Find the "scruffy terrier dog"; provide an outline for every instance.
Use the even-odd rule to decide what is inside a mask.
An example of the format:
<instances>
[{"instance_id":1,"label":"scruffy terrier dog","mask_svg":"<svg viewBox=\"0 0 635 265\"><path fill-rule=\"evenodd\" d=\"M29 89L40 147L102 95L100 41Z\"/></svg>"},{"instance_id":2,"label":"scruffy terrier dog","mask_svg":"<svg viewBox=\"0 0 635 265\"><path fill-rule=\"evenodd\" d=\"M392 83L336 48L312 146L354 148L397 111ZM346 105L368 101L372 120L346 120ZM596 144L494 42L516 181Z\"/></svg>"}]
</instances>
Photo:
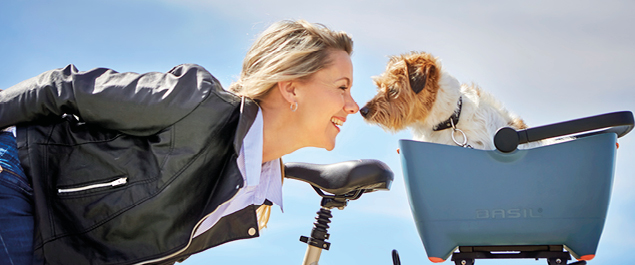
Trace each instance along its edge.
<instances>
[{"instance_id":1,"label":"scruffy terrier dog","mask_svg":"<svg viewBox=\"0 0 635 265\"><path fill-rule=\"evenodd\" d=\"M408 128L412 130L414 140L491 150L495 149L493 138L498 129L504 127L511 127L518 130L527 128L523 120L506 110L501 103L492 96L475 85L460 84L458 80L442 70L440 63L432 55L422 52L411 53L392 57L387 65L386 71L379 76L373 78L378 88L378 94L372 99L359 111L368 123L377 124L388 131L396 132Z\"/></svg>"}]
</instances>

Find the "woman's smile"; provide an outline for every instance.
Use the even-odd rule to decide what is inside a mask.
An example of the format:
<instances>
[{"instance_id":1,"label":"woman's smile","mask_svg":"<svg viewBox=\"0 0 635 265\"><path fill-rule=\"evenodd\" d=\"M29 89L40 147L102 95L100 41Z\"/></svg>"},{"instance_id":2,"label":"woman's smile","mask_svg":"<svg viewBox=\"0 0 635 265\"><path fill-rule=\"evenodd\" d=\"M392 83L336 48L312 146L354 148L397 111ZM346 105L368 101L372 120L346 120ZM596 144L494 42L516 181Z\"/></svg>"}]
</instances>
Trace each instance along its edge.
<instances>
[{"instance_id":1,"label":"woman's smile","mask_svg":"<svg viewBox=\"0 0 635 265\"><path fill-rule=\"evenodd\" d=\"M331 119L331 123L338 129L338 133L340 130L339 126L343 126L343 125L345 121L344 121L337 117L332 117Z\"/></svg>"}]
</instances>

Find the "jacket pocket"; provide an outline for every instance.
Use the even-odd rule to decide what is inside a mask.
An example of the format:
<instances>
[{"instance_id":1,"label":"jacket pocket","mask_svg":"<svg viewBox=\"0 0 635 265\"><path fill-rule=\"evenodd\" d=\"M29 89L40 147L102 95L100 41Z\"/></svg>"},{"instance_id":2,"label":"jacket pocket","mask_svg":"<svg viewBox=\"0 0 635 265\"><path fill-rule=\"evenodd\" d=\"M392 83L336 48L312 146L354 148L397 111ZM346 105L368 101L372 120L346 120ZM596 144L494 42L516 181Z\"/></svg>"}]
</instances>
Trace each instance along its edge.
<instances>
[{"instance_id":1,"label":"jacket pocket","mask_svg":"<svg viewBox=\"0 0 635 265\"><path fill-rule=\"evenodd\" d=\"M157 160L151 151L153 137L135 137L105 130L94 131L87 126L71 127L73 132L55 134L50 142L37 144L43 155L42 159L46 174L39 175L46 197L45 202L49 212L49 221L53 237L84 234L106 223L155 195L159 188L154 181L160 174L160 168ZM70 127L63 127L56 130L64 131Z\"/></svg>"}]
</instances>

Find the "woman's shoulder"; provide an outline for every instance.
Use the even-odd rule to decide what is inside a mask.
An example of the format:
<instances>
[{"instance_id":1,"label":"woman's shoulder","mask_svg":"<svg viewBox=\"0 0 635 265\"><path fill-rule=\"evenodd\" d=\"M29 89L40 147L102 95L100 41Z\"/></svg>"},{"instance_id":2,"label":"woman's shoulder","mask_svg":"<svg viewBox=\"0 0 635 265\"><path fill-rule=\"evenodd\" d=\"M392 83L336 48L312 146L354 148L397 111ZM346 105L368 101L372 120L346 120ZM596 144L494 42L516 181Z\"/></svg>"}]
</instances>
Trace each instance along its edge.
<instances>
[{"instance_id":1,"label":"woman's shoulder","mask_svg":"<svg viewBox=\"0 0 635 265\"><path fill-rule=\"evenodd\" d=\"M173 67L172 69L167 72L169 73L178 76L179 76L192 72L199 74L197 75L205 76L209 76L215 79L211 73L201 65L190 63L184 63Z\"/></svg>"}]
</instances>

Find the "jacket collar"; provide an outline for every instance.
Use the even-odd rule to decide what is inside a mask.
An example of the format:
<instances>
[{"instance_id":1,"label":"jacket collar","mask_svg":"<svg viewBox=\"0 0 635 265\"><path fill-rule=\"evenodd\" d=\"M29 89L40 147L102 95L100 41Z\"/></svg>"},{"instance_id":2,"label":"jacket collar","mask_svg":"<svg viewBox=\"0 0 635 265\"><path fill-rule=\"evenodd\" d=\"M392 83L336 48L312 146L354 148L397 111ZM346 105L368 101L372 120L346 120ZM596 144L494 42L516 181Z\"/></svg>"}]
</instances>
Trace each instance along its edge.
<instances>
[{"instance_id":1,"label":"jacket collar","mask_svg":"<svg viewBox=\"0 0 635 265\"><path fill-rule=\"evenodd\" d=\"M242 96L241 98L239 120L234 139L234 149L237 154L240 152L244 139L246 135L256 118L257 113L259 108L256 102L249 98Z\"/></svg>"}]
</instances>

